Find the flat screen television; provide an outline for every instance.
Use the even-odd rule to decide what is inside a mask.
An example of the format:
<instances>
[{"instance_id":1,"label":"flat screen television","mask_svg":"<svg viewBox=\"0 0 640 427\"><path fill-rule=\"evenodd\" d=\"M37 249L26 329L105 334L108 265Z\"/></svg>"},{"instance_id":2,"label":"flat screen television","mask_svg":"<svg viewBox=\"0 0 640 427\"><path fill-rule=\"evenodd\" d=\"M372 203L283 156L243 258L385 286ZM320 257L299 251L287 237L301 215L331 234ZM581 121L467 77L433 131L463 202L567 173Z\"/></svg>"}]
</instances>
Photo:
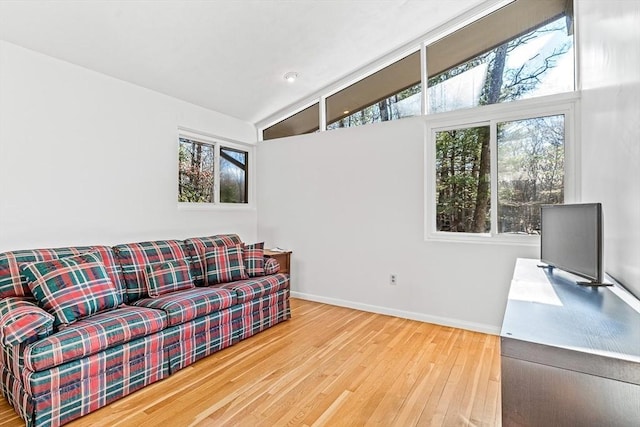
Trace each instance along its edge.
<instances>
[{"instance_id":1,"label":"flat screen television","mask_svg":"<svg viewBox=\"0 0 640 427\"><path fill-rule=\"evenodd\" d=\"M549 268L558 268L588 279L587 283L581 280L578 284L593 286L604 285L602 208L601 203L586 203L581 204L546 205L541 207L541 243L540 260Z\"/></svg>"}]
</instances>

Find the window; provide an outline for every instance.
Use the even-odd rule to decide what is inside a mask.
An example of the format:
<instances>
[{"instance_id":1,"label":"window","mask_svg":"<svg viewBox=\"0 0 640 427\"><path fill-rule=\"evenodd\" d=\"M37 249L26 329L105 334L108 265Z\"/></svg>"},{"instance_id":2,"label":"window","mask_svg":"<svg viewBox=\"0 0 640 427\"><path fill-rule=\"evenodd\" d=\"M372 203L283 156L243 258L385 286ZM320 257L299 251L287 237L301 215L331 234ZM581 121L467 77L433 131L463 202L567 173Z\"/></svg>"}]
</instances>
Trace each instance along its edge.
<instances>
[{"instance_id":1,"label":"window","mask_svg":"<svg viewBox=\"0 0 640 427\"><path fill-rule=\"evenodd\" d=\"M312 100L314 105L262 130L263 140L324 130L321 124L328 130L402 118L423 114L423 103L426 115L571 92L575 91L575 62L573 28L573 0L515 0L500 8L447 35L442 36L442 30L438 29L413 42L415 46L424 45L429 37L435 41L426 44L423 57L420 51L416 51L389 65L360 79L336 93L327 93ZM324 123L320 123L320 117L324 117ZM372 71L370 66L362 69Z\"/></svg>"},{"instance_id":2,"label":"window","mask_svg":"<svg viewBox=\"0 0 640 427\"><path fill-rule=\"evenodd\" d=\"M247 203L248 190L247 169L248 165L247 160L248 154L247 152L225 147L220 147L220 201L223 203Z\"/></svg>"},{"instance_id":3,"label":"window","mask_svg":"<svg viewBox=\"0 0 640 427\"><path fill-rule=\"evenodd\" d=\"M419 83L391 96L356 112L350 114L347 109L342 113L347 116L338 120L327 126L327 130L345 127L351 127L371 123L400 119L406 117L416 116L421 114L421 84Z\"/></svg>"},{"instance_id":4,"label":"window","mask_svg":"<svg viewBox=\"0 0 640 427\"><path fill-rule=\"evenodd\" d=\"M538 235L540 228L539 210L541 205L564 203L569 188L569 198L573 198L573 158L569 149L573 116L573 101L547 99L543 102L519 101L516 109L505 105L473 109L473 114L450 113L446 120L435 118L430 121L427 145L427 183L432 183L426 194L427 206L426 226L427 238L458 239L483 239L490 236L508 239L515 235Z\"/></svg>"},{"instance_id":5,"label":"window","mask_svg":"<svg viewBox=\"0 0 640 427\"><path fill-rule=\"evenodd\" d=\"M192 134L181 133L179 137L178 174L178 201L183 203L224 204L249 204L249 151L245 151L235 144L224 142L219 142L205 136Z\"/></svg>"},{"instance_id":6,"label":"window","mask_svg":"<svg viewBox=\"0 0 640 427\"><path fill-rule=\"evenodd\" d=\"M564 170L565 116L562 114L549 116L502 122L497 122L497 163L498 233L539 234L540 228L540 206L544 204L564 204Z\"/></svg>"},{"instance_id":7,"label":"window","mask_svg":"<svg viewBox=\"0 0 640 427\"><path fill-rule=\"evenodd\" d=\"M421 102L420 51L413 53L330 96L326 100L326 117L327 129L355 126L370 123L397 119L421 114Z\"/></svg>"},{"instance_id":8,"label":"window","mask_svg":"<svg viewBox=\"0 0 640 427\"><path fill-rule=\"evenodd\" d=\"M428 113L435 113L536 97L574 91L573 39L570 23L564 10L564 1L535 2L519 0L492 14L427 47L428 81ZM532 18L515 20L510 27L495 32L493 27L487 27L494 19L503 18L500 22L509 22L508 18L521 13L530 13ZM471 44L465 39L465 49L449 52L444 49L455 49L462 41L460 36L473 36ZM460 56L472 54L471 59ZM464 58L462 63L456 62Z\"/></svg>"},{"instance_id":9,"label":"window","mask_svg":"<svg viewBox=\"0 0 640 427\"><path fill-rule=\"evenodd\" d=\"M290 136L316 132L319 128L319 102L312 105L263 130L263 140L267 140Z\"/></svg>"},{"instance_id":10,"label":"window","mask_svg":"<svg viewBox=\"0 0 640 427\"><path fill-rule=\"evenodd\" d=\"M212 145L184 138L179 138L179 202L213 203L214 177L215 170L214 161L214 146Z\"/></svg>"}]
</instances>

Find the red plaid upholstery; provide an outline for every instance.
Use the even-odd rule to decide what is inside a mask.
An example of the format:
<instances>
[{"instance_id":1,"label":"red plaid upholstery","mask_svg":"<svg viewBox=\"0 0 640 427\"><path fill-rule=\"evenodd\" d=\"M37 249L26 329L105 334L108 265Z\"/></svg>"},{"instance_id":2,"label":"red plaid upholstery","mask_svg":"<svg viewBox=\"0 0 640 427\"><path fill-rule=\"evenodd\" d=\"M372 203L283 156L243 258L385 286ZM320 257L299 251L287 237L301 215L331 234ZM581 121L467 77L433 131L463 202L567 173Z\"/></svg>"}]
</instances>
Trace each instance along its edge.
<instances>
[{"instance_id":1,"label":"red plaid upholstery","mask_svg":"<svg viewBox=\"0 0 640 427\"><path fill-rule=\"evenodd\" d=\"M262 296L274 293L282 289L288 288L289 284L288 276L283 274L258 277L251 279L222 284L215 287L232 290L236 293L238 303L241 304L262 297Z\"/></svg>"},{"instance_id":2,"label":"red plaid upholstery","mask_svg":"<svg viewBox=\"0 0 640 427\"><path fill-rule=\"evenodd\" d=\"M133 340L137 338L146 336L163 329L167 326L166 317L163 312L146 308L138 307L123 306L118 309L98 314L82 320L70 325L63 330L28 346L25 351L25 366L30 370L35 372L40 371L66 363Z\"/></svg>"},{"instance_id":3,"label":"red plaid upholstery","mask_svg":"<svg viewBox=\"0 0 640 427\"><path fill-rule=\"evenodd\" d=\"M225 309L206 316L200 317L189 322L173 327L177 335L177 339L172 344L167 346L170 368L172 373L193 363L214 352L230 346L238 341L235 337L233 331L240 327L239 311L231 309Z\"/></svg>"},{"instance_id":4,"label":"red plaid upholstery","mask_svg":"<svg viewBox=\"0 0 640 427\"><path fill-rule=\"evenodd\" d=\"M275 258L269 258L265 260L264 271L266 275L275 274L280 271L280 266L278 262Z\"/></svg>"},{"instance_id":5,"label":"red plaid upholstery","mask_svg":"<svg viewBox=\"0 0 640 427\"><path fill-rule=\"evenodd\" d=\"M131 302L148 296L146 281L146 266L150 264L175 260L183 260L187 257L181 241L175 240L163 240L157 241L114 245L113 250L121 267L126 290L125 296L126 296L125 302Z\"/></svg>"},{"instance_id":6,"label":"red plaid upholstery","mask_svg":"<svg viewBox=\"0 0 640 427\"><path fill-rule=\"evenodd\" d=\"M52 426L65 424L133 392L238 341L290 317L288 275L261 276L236 282L170 292L155 298L147 298L147 267L152 264L178 260L174 265L184 265L185 251L179 241L157 241L118 245L113 252L107 247L85 247L0 253L0 390L28 426ZM25 280L20 277L19 264L36 261L47 261L86 253L96 249L102 259L106 272L134 306L126 305L82 319L55 333L50 333L46 321L35 334L37 320L29 316L47 314L23 298L1 299L31 294ZM236 234L187 239L185 245L192 259L192 276L202 284L204 278L202 264L206 247L235 247L242 242ZM35 320L29 327L19 322L23 317ZM264 267L267 271L272 260L267 258ZM245 267L241 257L237 262Z\"/></svg>"},{"instance_id":7,"label":"red plaid upholstery","mask_svg":"<svg viewBox=\"0 0 640 427\"><path fill-rule=\"evenodd\" d=\"M166 313L169 325L177 325L199 317L204 316L229 307L236 303L235 293L229 290L224 289L206 288L197 288L178 292L166 294L156 298L146 298L135 301L133 305L161 310Z\"/></svg>"},{"instance_id":8,"label":"red plaid upholstery","mask_svg":"<svg viewBox=\"0 0 640 427\"><path fill-rule=\"evenodd\" d=\"M206 277L205 281L207 285L230 282L236 280L240 280L248 278L246 274L242 258L242 246L239 244L232 247L223 247L209 248L205 251L204 258L206 266Z\"/></svg>"},{"instance_id":9,"label":"red plaid upholstery","mask_svg":"<svg viewBox=\"0 0 640 427\"><path fill-rule=\"evenodd\" d=\"M167 336L161 332L126 343L78 360L47 370L39 372L25 371L22 377L25 392L31 395L34 408L27 418L27 426L55 426L64 424L98 409L149 384L169 376L166 347Z\"/></svg>"},{"instance_id":10,"label":"red plaid upholstery","mask_svg":"<svg viewBox=\"0 0 640 427\"><path fill-rule=\"evenodd\" d=\"M26 263L21 265L21 270L27 279L29 287L39 304L46 310L55 316L54 326L70 324L81 318L109 309L118 307L122 302L122 296L107 274L105 268L97 254L87 253L79 255L47 261Z\"/></svg>"},{"instance_id":11,"label":"red plaid upholstery","mask_svg":"<svg viewBox=\"0 0 640 427\"><path fill-rule=\"evenodd\" d=\"M34 410L34 403L32 398L27 394L22 385L21 380L13 375L11 371L2 366L0 370L0 377L2 393L7 399L9 403L23 420L31 420Z\"/></svg>"},{"instance_id":12,"label":"red plaid upholstery","mask_svg":"<svg viewBox=\"0 0 640 427\"><path fill-rule=\"evenodd\" d=\"M243 248L243 253L242 255L246 271L248 276L251 277L261 276L264 275L264 242L261 242L250 245L245 245Z\"/></svg>"},{"instance_id":13,"label":"red plaid upholstery","mask_svg":"<svg viewBox=\"0 0 640 427\"><path fill-rule=\"evenodd\" d=\"M225 235L220 235L205 237L199 237L186 239L184 242L188 252L191 257L192 265L192 276L196 286L204 286L205 280L206 265L203 262L205 250L209 248L227 246L234 246L242 243L238 235L232 234L223 234Z\"/></svg>"},{"instance_id":14,"label":"red plaid upholstery","mask_svg":"<svg viewBox=\"0 0 640 427\"><path fill-rule=\"evenodd\" d=\"M247 338L274 325L290 318L291 316L289 302L289 289L283 289L275 293L266 295L260 298L245 303L240 306L241 320L240 328L234 331L234 335L240 340Z\"/></svg>"},{"instance_id":15,"label":"red plaid upholstery","mask_svg":"<svg viewBox=\"0 0 640 427\"><path fill-rule=\"evenodd\" d=\"M0 300L0 342L4 345L12 346L25 342L36 340L47 336L51 334L53 330L54 317L33 303L22 298L13 297L10 297Z\"/></svg>"},{"instance_id":16,"label":"red plaid upholstery","mask_svg":"<svg viewBox=\"0 0 640 427\"><path fill-rule=\"evenodd\" d=\"M149 296L153 298L164 294L186 289L190 289L194 287L191 276L190 269L190 263L183 259L151 264L146 266L146 283Z\"/></svg>"},{"instance_id":17,"label":"red plaid upholstery","mask_svg":"<svg viewBox=\"0 0 640 427\"><path fill-rule=\"evenodd\" d=\"M0 253L0 298L11 296L31 296L31 292L28 286L26 279L21 273L19 266L24 263L50 260L83 254L88 252L97 253L104 266L107 273L118 289L123 289L123 284L121 278L120 267L116 262L111 248L106 246L84 246L80 247L74 247L46 249L20 250Z\"/></svg>"}]
</instances>

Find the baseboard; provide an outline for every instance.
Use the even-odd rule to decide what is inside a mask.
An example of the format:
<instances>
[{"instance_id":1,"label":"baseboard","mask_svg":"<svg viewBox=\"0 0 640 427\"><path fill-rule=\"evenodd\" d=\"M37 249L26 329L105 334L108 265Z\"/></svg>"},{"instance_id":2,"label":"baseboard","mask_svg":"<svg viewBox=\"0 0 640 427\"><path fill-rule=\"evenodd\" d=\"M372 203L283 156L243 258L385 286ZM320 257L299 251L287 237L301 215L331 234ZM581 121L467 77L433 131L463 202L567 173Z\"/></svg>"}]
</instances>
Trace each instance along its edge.
<instances>
[{"instance_id":1,"label":"baseboard","mask_svg":"<svg viewBox=\"0 0 640 427\"><path fill-rule=\"evenodd\" d=\"M457 319L435 316L378 306L366 304L334 298L319 296L295 291L291 291L291 297L332 305L392 316L457 328L478 332L494 335L500 335L500 327L490 325L464 321Z\"/></svg>"}]
</instances>

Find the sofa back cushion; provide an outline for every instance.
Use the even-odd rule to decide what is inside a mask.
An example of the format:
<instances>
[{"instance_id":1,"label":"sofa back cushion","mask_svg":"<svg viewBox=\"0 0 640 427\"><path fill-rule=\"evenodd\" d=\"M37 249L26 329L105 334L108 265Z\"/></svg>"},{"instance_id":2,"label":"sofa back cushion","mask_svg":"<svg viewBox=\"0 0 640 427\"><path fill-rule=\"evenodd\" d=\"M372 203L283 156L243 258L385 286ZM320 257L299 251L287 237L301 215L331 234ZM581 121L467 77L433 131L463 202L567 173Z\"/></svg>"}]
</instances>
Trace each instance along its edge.
<instances>
[{"instance_id":1,"label":"sofa back cushion","mask_svg":"<svg viewBox=\"0 0 640 427\"><path fill-rule=\"evenodd\" d=\"M238 235L234 234L223 234L219 235L204 237L197 237L186 239L184 243L188 253L191 257L192 265L192 277L196 286L204 286L206 275L206 263L204 257L207 248L226 247L234 247L242 242Z\"/></svg>"},{"instance_id":2,"label":"sofa back cushion","mask_svg":"<svg viewBox=\"0 0 640 427\"><path fill-rule=\"evenodd\" d=\"M183 248L183 242L176 240L160 240L158 241L153 241L115 245L113 248L116 258L121 267L125 290L125 302L132 302L148 296L146 272L146 267L151 264L177 260L185 260L189 258Z\"/></svg>"},{"instance_id":3,"label":"sofa back cushion","mask_svg":"<svg viewBox=\"0 0 640 427\"><path fill-rule=\"evenodd\" d=\"M33 296L28 286L26 279L20 270L20 265L24 263L33 262L46 261L93 252L97 254L105 268L107 274L122 295L124 291L124 285L122 279L120 268L115 259L114 254L110 247L104 246L79 246L73 247L42 249L22 250L18 250L0 253L0 298L15 296L22 296L31 297Z\"/></svg>"}]
</instances>

